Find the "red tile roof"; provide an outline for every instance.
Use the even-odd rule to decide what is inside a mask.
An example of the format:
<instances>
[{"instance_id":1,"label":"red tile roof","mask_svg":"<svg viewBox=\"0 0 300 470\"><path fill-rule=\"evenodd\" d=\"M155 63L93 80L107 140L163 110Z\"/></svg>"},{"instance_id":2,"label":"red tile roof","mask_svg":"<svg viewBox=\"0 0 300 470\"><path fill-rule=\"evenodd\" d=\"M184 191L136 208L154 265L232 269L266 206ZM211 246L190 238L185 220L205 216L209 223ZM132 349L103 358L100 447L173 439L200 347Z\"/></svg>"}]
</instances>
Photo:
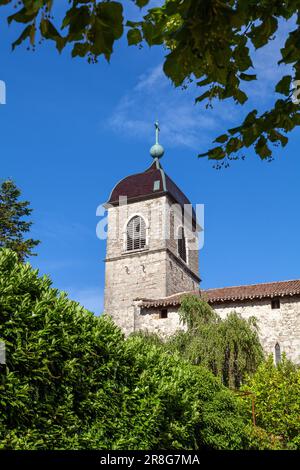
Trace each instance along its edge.
<instances>
[{"instance_id":1,"label":"red tile roof","mask_svg":"<svg viewBox=\"0 0 300 470\"><path fill-rule=\"evenodd\" d=\"M192 295L198 295L200 298L200 291L193 291L191 292L184 292L167 297L159 299L151 299L139 298L134 300L139 301L141 301L143 307L147 308L154 307L159 307L176 306L180 305L182 297L189 294Z\"/></svg>"},{"instance_id":2,"label":"red tile roof","mask_svg":"<svg viewBox=\"0 0 300 470\"><path fill-rule=\"evenodd\" d=\"M213 289L209 289L203 292L203 297L209 302L214 303L228 301L233 301L258 299L280 297L298 295L300 294L300 280L293 280L289 281L283 281L250 285L246 285L229 287Z\"/></svg>"},{"instance_id":3,"label":"red tile roof","mask_svg":"<svg viewBox=\"0 0 300 470\"><path fill-rule=\"evenodd\" d=\"M142 301L142 305L147 308L150 307L157 307L176 306L180 305L183 296L189 294L197 295L211 304L216 304L226 302L234 302L239 301L259 299L300 295L300 280L292 280L290 281L283 281L250 285L246 285L211 289L200 291L184 292L160 299L136 299Z\"/></svg>"}]
</instances>

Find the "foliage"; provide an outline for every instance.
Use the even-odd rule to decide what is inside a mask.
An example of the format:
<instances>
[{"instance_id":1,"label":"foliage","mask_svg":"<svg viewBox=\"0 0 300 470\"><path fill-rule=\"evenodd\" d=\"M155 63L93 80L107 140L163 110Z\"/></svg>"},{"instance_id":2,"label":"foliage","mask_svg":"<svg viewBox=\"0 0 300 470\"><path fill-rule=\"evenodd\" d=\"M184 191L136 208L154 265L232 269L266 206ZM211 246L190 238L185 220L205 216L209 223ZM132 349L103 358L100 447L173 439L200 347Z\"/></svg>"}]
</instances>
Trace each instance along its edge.
<instances>
[{"instance_id":1,"label":"foliage","mask_svg":"<svg viewBox=\"0 0 300 470\"><path fill-rule=\"evenodd\" d=\"M48 277L39 277L38 272L26 264L18 263L16 254L9 250L0 250L0 337L6 346L7 368L0 372L0 449L193 449L200 448L236 449L248 447L248 440L238 398L208 371L201 367L191 365L180 358L178 354L171 354L154 340L146 341L140 337L133 337L126 340L120 331L107 316L96 317L52 287Z\"/></svg>"},{"instance_id":2,"label":"foliage","mask_svg":"<svg viewBox=\"0 0 300 470\"><path fill-rule=\"evenodd\" d=\"M266 430L257 426L253 426L252 423L246 426L245 430L248 435L249 443L249 450L283 450L282 442L280 437L267 432ZM251 406L248 402L248 407L250 410Z\"/></svg>"},{"instance_id":3,"label":"foliage","mask_svg":"<svg viewBox=\"0 0 300 470\"><path fill-rule=\"evenodd\" d=\"M26 258L33 255L32 249L40 243L38 240L28 239L24 240L24 234L28 232L33 222L26 221L22 218L29 216L33 210L29 208L29 201L18 201L21 193L13 181L7 180L2 183L0 187L0 248L4 247L9 248L16 252L20 261L22 261Z\"/></svg>"},{"instance_id":4,"label":"foliage","mask_svg":"<svg viewBox=\"0 0 300 470\"><path fill-rule=\"evenodd\" d=\"M207 303L196 296L185 296L182 301L180 312L181 320L187 327L187 331L177 333L168 343L168 347L172 350L178 350L182 356L194 364L200 364L208 368L216 375L222 378L223 383L231 388L238 388L242 382L246 373L254 372L264 357L257 333L257 326L254 317L247 320L243 319L237 314L233 312L223 320L213 310Z\"/></svg>"},{"instance_id":5,"label":"foliage","mask_svg":"<svg viewBox=\"0 0 300 470\"><path fill-rule=\"evenodd\" d=\"M261 159L270 159L272 155L270 144L285 146L288 140L286 134L300 124L299 106L292 100L293 82L300 79L300 50L299 46L300 28L299 0L276 1L272 0L226 0L222 1L176 0L165 0L160 7L148 9L140 22L124 17L122 2L117 1L75 0L70 1L71 7L66 11L61 26L55 26L54 8L55 4L54 0L24 0L19 2L19 10L8 16L8 23L17 22L25 26L20 36L13 44L13 49L27 39L33 48L39 39L53 40L59 52L69 44L72 49L72 56L87 57L89 62L95 62L101 54L109 61L115 41L122 37L126 26L128 45L162 45L167 52L164 64L164 72L171 79L175 86L187 87L193 80L202 92L196 99L196 103L205 100L209 107L214 99L222 100L231 99L238 104L242 105L249 99L242 85L257 79L252 60L256 50L261 49L273 40L281 23L290 20L295 21L293 32L283 34L280 63L288 65L291 71L287 75L282 75L274 91L281 95L272 108L259 115L256 109L252 110L240 125L219 136L215 141L217 145L202 155L217 160L235 159L238 152L252 145ZM137 7L145 7L150 0L133 0ZM13 0L0 0L0 5L11 6Z\"/></svg>"},{"instance_id":6,"label":"foliage","mask_svg":"<svg viewBox=\"0 0 300 470\"><path fill-rule=\"evenodd\" d=\"M255 374L249 377L242 390L252 392L255 397L255 413L257 425L273 436L277 436L277 445L279 439L283 448L300 450L300 370L283 356L281 363L276 366L271 355L267 361L261 364ZM246 397L242 400L246 401Z\"/></svg>"},{"instance_id":7,"label":"foliage","mask_svg":"<svg viewBox=\"0 0 300 470\"><path fill-rule=\"evenodd\" d=\"M139 376L138 389L146 389L149 394L157 403L155 416L153 413L153 419L160 431L154 447L167 449L171 448L190 449L212 448L217 449L238 449L247 446L248 437L244 429L245 424L236 405L236 399L230 391L225 389L218 380L214 378L210 372L201 367L194 366L182 360L178 354L170 354L163 345L159 346L153 337L145 341L144 335L135 335L125 343L134 356ZM147 434L150 429L146 429Z\"/></svg>"}]
</instances>

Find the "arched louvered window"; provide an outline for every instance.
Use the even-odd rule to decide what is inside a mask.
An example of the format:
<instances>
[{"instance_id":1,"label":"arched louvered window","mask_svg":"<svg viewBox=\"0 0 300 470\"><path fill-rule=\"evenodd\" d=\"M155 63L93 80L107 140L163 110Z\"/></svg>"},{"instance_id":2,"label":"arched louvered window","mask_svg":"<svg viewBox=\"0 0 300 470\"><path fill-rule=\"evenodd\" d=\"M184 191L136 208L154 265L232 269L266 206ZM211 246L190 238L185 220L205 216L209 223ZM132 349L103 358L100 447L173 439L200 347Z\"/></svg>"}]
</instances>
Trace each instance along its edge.
<instances>
[{"instance_id":1,"label":"arched louvered window","mask_svg":"<svg viewBox=\"0 0 300 470\"><path fill-rule=\"evenodd\" d=\"M279 343L277 342L275 346L275 364L278 365L281 361L281 351Z\"/></svg>"},{"instance_id":2,"label":"arched louvered window","mask_svg":"<svg viewBox=\"0 0 300 470\"><path fill-rule=\"evenodd\" d=\"M127 223L127 236L126 245L127 251L142 249L146 246L146 226L145 222L143 218L139 216L135 216Z\"/></svg>"},{"instance_id":3,"label":"arched louvered window","mask_svg":"<svg viewBox=\"0 0 300 470\"><path fill-rule=\"evenodd\" d=\"M183 227L180 227L178 233L178 253L181 258L186 262L187 258L186 254L186 242L185 238L184 229Z\"/></svg>"}]
</instances>

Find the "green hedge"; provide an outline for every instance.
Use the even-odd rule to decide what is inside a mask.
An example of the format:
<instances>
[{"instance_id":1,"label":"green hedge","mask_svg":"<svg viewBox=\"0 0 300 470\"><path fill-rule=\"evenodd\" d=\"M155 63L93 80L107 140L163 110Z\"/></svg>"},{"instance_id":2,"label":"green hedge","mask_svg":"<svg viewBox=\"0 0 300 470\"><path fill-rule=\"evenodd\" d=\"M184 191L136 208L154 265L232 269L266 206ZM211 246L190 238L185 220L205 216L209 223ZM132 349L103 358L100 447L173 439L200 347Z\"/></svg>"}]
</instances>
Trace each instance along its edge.
<instances>
[{"instance_id":1,"label":"green hedge","mask_svg":"<svg viewBox=\"0 0 300 470\"><path fill-rule=\"evenodd\" d=\"M197 449L201 448L238 449L247 447L248 441L237 398L228 390L207 369L189 364L175 354L168 353L158 344L152 344L141 337L133 337L126 340L118 327L106 316L96 317L52 287L49 278L41 276L27 264L18 263L16 254L8 250L0 250L0 339L6 343L7 367L0 372L0 449Z\"/></svg>"}]
</instances>

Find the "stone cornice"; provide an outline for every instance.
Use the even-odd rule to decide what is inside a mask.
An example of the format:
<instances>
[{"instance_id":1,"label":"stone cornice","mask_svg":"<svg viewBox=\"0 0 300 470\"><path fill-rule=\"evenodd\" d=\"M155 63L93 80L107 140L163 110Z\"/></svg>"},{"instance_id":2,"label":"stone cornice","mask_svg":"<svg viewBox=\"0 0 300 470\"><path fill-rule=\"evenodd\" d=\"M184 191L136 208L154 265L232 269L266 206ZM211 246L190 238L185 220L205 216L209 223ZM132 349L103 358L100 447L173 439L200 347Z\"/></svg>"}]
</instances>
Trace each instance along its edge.
<instances>
[{"instance_id":1,"label":"stone cornice","mask_svg":"<svg viewBox=\"0 0 300 470\"><path fill-rule=\"evenodd\" d=\"M148 248L142 250L130 252L125 252L121 255L116 257L112 257L104 259L104 262L108 262L117 261L124 259L128 257L136 257L136 256L140 257L146 254L153 254L157 253L166 252L176 263L180 265L180 267L184 269L189 275L193 277L196 282L200 283L201 281L200 277L196 274L189 268L187 264L182 261L168 248L163 248L151 250Z\"/></svg>"}]
</instances>

